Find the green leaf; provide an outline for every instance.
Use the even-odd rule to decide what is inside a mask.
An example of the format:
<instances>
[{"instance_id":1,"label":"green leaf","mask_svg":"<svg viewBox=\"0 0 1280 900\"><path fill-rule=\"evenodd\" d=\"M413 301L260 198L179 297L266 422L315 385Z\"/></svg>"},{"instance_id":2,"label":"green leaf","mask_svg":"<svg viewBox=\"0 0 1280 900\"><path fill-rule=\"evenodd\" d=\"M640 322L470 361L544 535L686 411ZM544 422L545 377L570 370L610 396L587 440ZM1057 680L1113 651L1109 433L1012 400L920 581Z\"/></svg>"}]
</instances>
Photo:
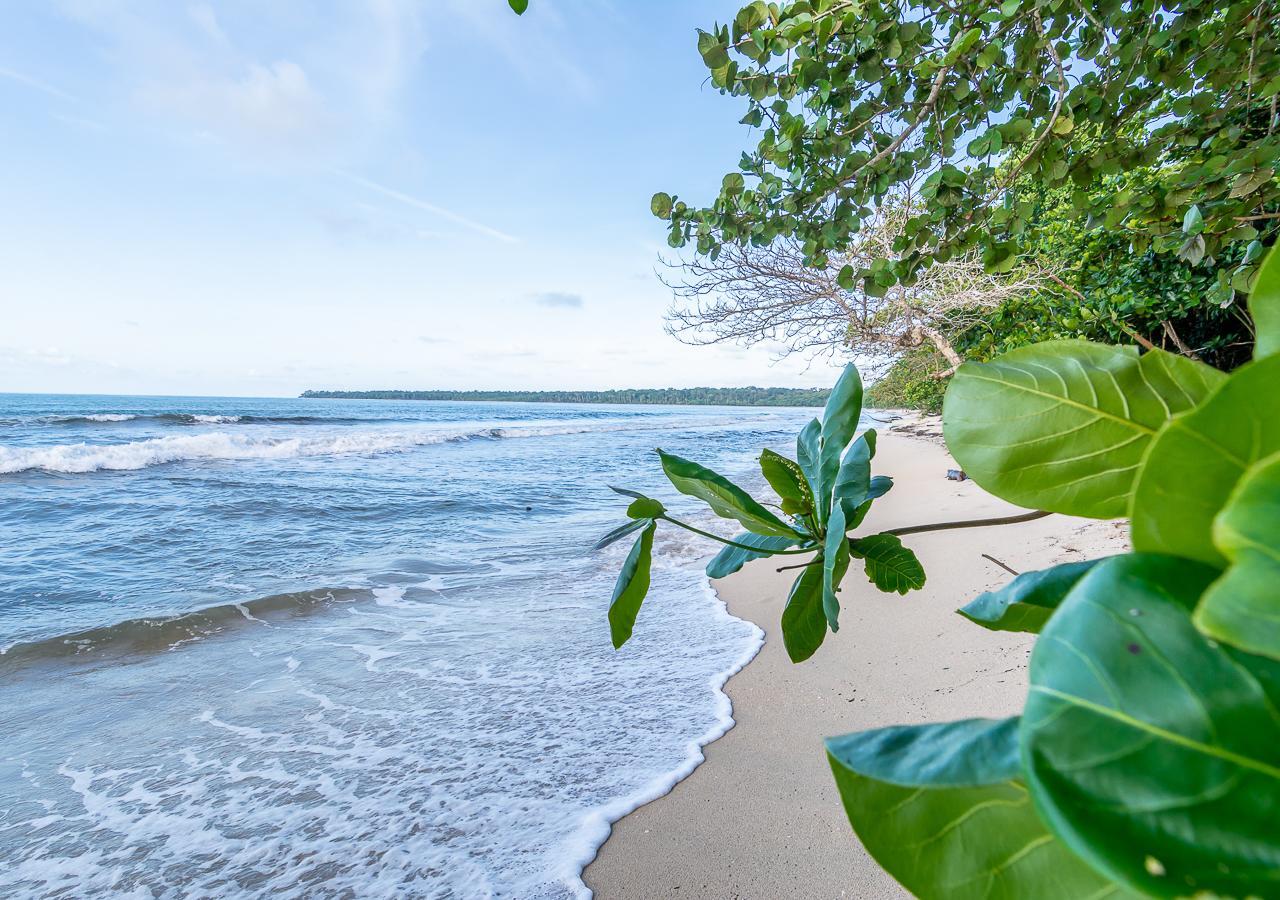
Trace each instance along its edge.
<instances>
[{"instance_id":1,"label":"green leaf","mask_svg":"<svg viewBox=\"0 0 1280 900\"><path fill-rule=\"evenodd\" d=\"M869 429L857 439L844 456L834 482L833 497L837 504L843 506L846 523L851 520L856 509L871 496L871 463L875 450L876 433L874 429Z\"/></svg>"},{"instance_id":2,"label":"green leaf","mask_svg":"<svg viewBox=\"0 0 1280 900\"><path fill-rule=\"evenodd\" d=\"M802 469L797 463L769 449L764 449L760 458L761 470L766 480L782 500L784 510L795 515L801 515L813 510L813 494Z\"/></svg>"},{"instance_id":3,"label":"green leaf","mask_svg":"<svg viewBox=\"0 0 1280 900\"><path fill-rule=\"evenodd\" d=\"M1029 694L1021 726L1022 766L1038 810L1051 830L1092 866L1138 891L1168 897L1205 893L1234 897L1273 895L1280 880L1280 841L1276 840L1276 811L1280 804L1280 663L1233 650L1204 637L1191 623L1191 609L1217 572L1197 562L1157 555L1127 555L1104 561L1078 583L1042 632L1031 657Z\"/></svg>"},{"instance_id":4,"label":"green leaf","mask_svg":"<svg viewBox=\"0 0 1280 900\"><path fill-rule=\"evenodd\" d=\"M790 537L795 535L795 531L741 489L713 471L695 462L659 450L659 454L664 471L671 482L681 492L702 500L720 517L736 520L749 530L758 534Z\"/></svg>"},{"instance_id":5,"label":"green leaf","mask_svg":"<svg viewBox=\"0 0 1280 900\"><path fill-rule=\"evenodd\" d=\"M944 431L949 449L968 475L984 489L1017 505L1073 515L1106 518L1124 515L1139 462L1157 429L1174 414L1191 408L1225 378L1221 372L1189 359L1154 349L1139 358L1136 348L1106 346L1082 341L1068 340L1045 342L1009 352L988 363L967 363L955 374L944 401Z\"/></svg>"},{"instance_id":6,"label":"green leaf","mask_svg":"<svg viewBox=\"0 0 1280 900\"><path fill-rule=\"evenodd\" d=\"M1211 586L1201 600L1194 617L1197 627L1209 636L1249 652L1280 659L1280 454L1274 454L1248 470L1225 507L1214 521L1214 543L1232 563L1228 571Z\"/></svg>"},{"instance_id":7,"label":"green leaf","mask_svg":"<svg viewBox=\"0 0 1280 900\"><path fill-rule=\"evenodd\" d=\"M821 496L821 482L820 451L822 424L816 417L804 427L797 438L797 460L815 496ZM820 522L824 524L828 510L818 506L815 510Z\"/></svg>"},{"instance_id":8,"label":"green leaf","mask_svg":"<svg viewBox=\"0 0 1280 900\"><path fill-rule=\"evenodd\" d=\"M965 618L993 631L1004 631L1038 633L1074 585L1101 560L1088 560L1059 565L1049 569L1020 574L1012 581L999 589L983 593L958 611Z\"/></svg>"},{"instance_id":9,"label":"green leaf","mask_svg":"<svg viewBox=\"0 0 1280 900\"><path fill-rule=\"evenodd\" d=\"M600 550L614 543L624 537L650 524L649 519L639 518L628 522L614 529L598 540L593 546L592 550Z\"/></svg>"},{"instance_id":10,"label":"green leaf","mask_svg":"<svg viewBox=\"0 0 1280 900\"><path fill-rule=\"evenodd\" d=\"M879 475L871 478L868 495L868 499L877 499L885 495L892 489L894 483L892 476Z\"/></svg>"},{"instance_id":11,"label":"green leaf","mask_svg":"<svg viewBox=\"0 0 1280 900\"><path fill-rule=\"evenodd\" d=\"M651 202L651 211L654 216L659 218L665 220L670 218L673 206L673 202L672 198L669 194L662 192L658 192L653 195Z\"/></svg>"},{"instance_id":12,"label":"green leaf","mask_svg":"<svg viewBox=\"0 0 1280 900\"><path fill-rule=\"evenodd\" d=\"M799 537L764 536L746 532L733 538L734 542L758 548L760 552L754 552L737 547L726 546L707 564L706 573L708 578L716 579L723 578L740 570L748 561L769 556L775 551L786 549L802 542Z\"/></svg>"},{"instance_id":13,"label":"green leaf","mask_svg":"<svg viewBox=\"0 0 1280 900\"><path fill-rule=\"evenodd\" d=\"M657 523L650 521L636 541L624 562L616 582L608 614L613 646L619 649L631 636L637 615L650 586L650 574L653 538Z\"/></svg>"},{"instance_id":14,"label":"green leaf","mask_svg":"<svg viewBox=\"0 0 1280 900\"><path fill-rule=\"evenodd\" d=\"M1274 247L1268 254L1260 269L1248 302L1249 310L1256 328L1255 360L1280 353L1280 247Z\"/></svg>"},{"instance_id":15,"label":"green leaf","mask_svg":"<svg viewBox=\"0 0 1280 900\"><path fill-rule=\"evenodd\" d=\"M1018 718L890 727L826 740L828 755L847 815L862 844L881 866L916 897L952 900L1077 900L1114 895L1104 880L1051 835L1036 814L1025 786L1020 782L1017 738Z\"/></svg>"},{"instance_id":16,"label":"green leaf","mask_svg":"<svg viewBox=\"0 0 1280 900\"><path fill-rule=\"evenodd\" d=\"M522 15L527 9L529 0L508 0L510 8L518 15Z\"/></svg>"},{"instance_id":17,"label":"green leaf","mask_svg":"<svg viewBox=\"0 0 1280 900\"><path fill-rule=\"evenodd\" d=\"M1204 223L1203 216L1198 205L1192 205L1187 211L1183 218L1182 229L1185 234L1192 235L1200 234L1204 228Z\"/></svg>"},{"instance_id":18,"label":"green leaf","mask_svg":"<svg viewBox=\"0 0 1280 900\"><path fill-rule=\"evenodd\" d=\"M926 580L925 571L912 550L903 546L900 538L886 532L865 537L849 539L848 544L852 555L864 560L866 576L883 592L896 592L904 595L911 590L922 588Z\"/></svg>"},{"instance_id":19,"label":"green leaf","mask_svg":"<svg viewBox=\"0 0 1280 900\"><path fill-rule=\"evenodd\" d=\"M1134 486L1131 531L1135 550L1173 554L1224 567L1228 559L1213 543L1213 522L1249 467L1280 448L1280 356L1271 356L1238 368L1215 393L1194 410L1167 423L1153 442Z\"/></svg>"},{"instance_id":20,"label":"green leaf","mask_svg":"<svg viewBox=\"0 0 1280 900\"><path fill-rule=\"evenodd\" d=\"M633 519L657 518L664 514L666 510L663 504L658 500L646 497L634 499L627 509L627 515Z\"/></svg>"},{"instance_id":21,"label":"green leaf","mask_svg":"<svg viewBox=\"0 0 1280 900\"><path fill-rule=\"evenodd\" d=\"M846 535L846 523L842 505L837 502L833 507L829 519L823 554L823 608L827 622L833 632L837 631L840 606L837 592L849 565L850 557L849 545Z\"/></svg>"},{"instance_id":22,"label":"green leaf","mask_svg":"<svg viewBox=\"0 0 1280 900\"><path fill-rule=\"evenodd\" d=\"M828 625L823 606L823 590L824 570L819 562L806 567L794 582L781 618L781 623L784 645L792 662L799 663L811 657L822 644L826 634Z\"/></svg>"},{"instance_id":23,"label":"green leaf","mask_svg":"<svg viewBox=\"0 0 1280 900\"><path fill-rule=\"evenodd\" d=\"M861 414L863 397L863 386L856 366L850 364L845 367L829 397L823 413L819 446L820 470L821 474L815 486L815 492L821 515L825 519L831 505L832 492L843 453L855 434Z\"/></svg>"}]
</instances>

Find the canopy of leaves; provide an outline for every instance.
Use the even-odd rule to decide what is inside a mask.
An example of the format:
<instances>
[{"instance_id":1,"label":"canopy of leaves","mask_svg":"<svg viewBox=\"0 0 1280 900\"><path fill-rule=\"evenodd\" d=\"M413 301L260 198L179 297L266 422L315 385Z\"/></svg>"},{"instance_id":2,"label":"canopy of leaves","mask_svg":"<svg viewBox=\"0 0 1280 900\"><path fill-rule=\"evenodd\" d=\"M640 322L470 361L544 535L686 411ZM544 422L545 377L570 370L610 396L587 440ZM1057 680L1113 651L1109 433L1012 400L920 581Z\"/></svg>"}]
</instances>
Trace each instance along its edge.
<instances>
[{"instance_id":1,"label":"canopy of leaves","mask_svg":"<svg viewBox=\"0 0 1280 900\"><path fill-rule=\"evenodd\" d=\"M952 253L980 247L991 271L1012 265L1035 209L1015 190L1020 178L1068 193L1072 212L1124 230L1142 245L1203 258L1234 242L1252 240L1251 226L1278 216L1276 98L1280 90L1279 20L1271 3L1174 0L1157 5L1109 0L1025 0L903 3L890 0L806 0L774 5L755 0L730 22L699 34L698 48L717 88L750 102L744 122L758 129L759 138L709 206L696 208L664 192L653 197L653 212L670 223L669 243L714 255L722 243L768 244L781 235L797 237L811 262L824 263L831 252L847 247L880 202L894 191L918 189L927 206L907 224L892 262L893 275L908 282L919 269ZM1097 191L1105 178L1143 166L1150 167L1152 182L1142 191Z\"/></svg>"}]
</instances>

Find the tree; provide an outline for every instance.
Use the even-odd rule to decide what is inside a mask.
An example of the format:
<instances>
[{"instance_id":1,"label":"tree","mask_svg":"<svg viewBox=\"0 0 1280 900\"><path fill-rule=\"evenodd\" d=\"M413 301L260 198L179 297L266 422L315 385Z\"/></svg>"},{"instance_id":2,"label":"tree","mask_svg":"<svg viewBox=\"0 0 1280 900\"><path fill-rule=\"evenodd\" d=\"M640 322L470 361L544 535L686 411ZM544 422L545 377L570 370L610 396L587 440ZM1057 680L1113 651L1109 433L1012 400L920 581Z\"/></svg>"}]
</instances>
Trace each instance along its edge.
<instances>
[{"instance_id":1,"label":"tree","mask_svg":"<svg viewBox=\"0 0 1280 900\"><path fill-rule=\"evenodd\" d=\"M756 1L742 8L732 23L699 33L698 46L716 87L750 102L744 122L762 131L710 205L696 208L664 192L653 197L653 213L670 222L669 243L709 254L725 244L768 244L781 235L795 237L809 262L820 264L849 245L887 195L914 185L928 204L906 222L886 271L907 283L931 263L977 248L990 271L1011 269L1028 230L1033 204L1017 190L1020 180L1069 191L1074 216L1126 233L1137 251L1179 252L1198 261L1234 243L1264 237L1280 215L1278 99L1280 95L1280 20L1273 2L1174 0L1158 4L1104 0L921 0L801 0L779 5ZM1099 191L1107 176L1151 166L1152 181L1140 191ZM1246 287L1256 272L1256 258L1236 272L1236 288ZM844 275L870 280L878 274L863 268Z\"/></svg>"},{"instance_id":2,"label":"tree","mask_svg":"<svg viewBox=\"0 0 1280 900\"><path fill-rule=\"evenodd\" d=\"M884 203L847 248L820 269L807 265L802 246L794 238L782 237L765 246L727 244L714 256L696 256L676 267L683 276L667 282L677 297L668 315L668 331L681 340L697 344L729 342L751 345L766 342L780 343L787 352L815 354L853 354L867 367L876 368L928 343L947 363L929 374L937 379L950 376L964 361L953 340L999 306L1052 285L1059 263L1052 261L999 274L986 273L980 256L973 252L957 255L924 271L909 286L876 276L887 271L883 260L896 257L894 247L906 221L918 213L919 205L906 200ZM839 275L852 269L866 269L874 274L870 282L854 282Z\"/></svg>"}]
</instances>

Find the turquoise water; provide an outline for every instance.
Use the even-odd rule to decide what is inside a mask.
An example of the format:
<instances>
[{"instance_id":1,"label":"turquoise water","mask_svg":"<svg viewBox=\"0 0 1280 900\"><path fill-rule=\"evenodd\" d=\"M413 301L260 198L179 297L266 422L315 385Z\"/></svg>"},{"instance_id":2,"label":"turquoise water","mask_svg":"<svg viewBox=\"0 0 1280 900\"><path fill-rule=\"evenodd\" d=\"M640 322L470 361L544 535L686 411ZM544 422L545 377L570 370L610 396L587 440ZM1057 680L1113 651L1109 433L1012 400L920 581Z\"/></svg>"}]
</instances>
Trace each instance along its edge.
<instances>
[{"instance_id":1,"label":"turquoise water","mask_svg":"<svg viewBox=\"0 0 1280 900\"><path fill-rule=\"evenodd\" d=\"M659 534L654 585L632 642L618 653L610 648L605 611L625 543L592 555L591 540L620 521L626 503L606 489L611 482L668 496L651 450L659 445L757 485L754 459L762 445L785 447L813 410L0 395L0 731L0 895L24 897L571 897L585 894L579 875L616 818L683 778L700 758L699 747L732 722L720 684L759 649L759 629L728 616L699 573L708 549L671 528Z\"/></svg>"}]
</instances>

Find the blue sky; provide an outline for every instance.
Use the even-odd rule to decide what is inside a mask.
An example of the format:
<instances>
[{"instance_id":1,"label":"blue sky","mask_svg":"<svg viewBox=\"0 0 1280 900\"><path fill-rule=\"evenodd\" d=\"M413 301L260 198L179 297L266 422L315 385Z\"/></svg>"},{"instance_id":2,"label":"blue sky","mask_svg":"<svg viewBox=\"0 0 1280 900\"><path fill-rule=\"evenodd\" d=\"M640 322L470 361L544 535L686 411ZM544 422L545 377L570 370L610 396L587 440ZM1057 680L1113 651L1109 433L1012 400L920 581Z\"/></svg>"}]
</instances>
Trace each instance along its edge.
<instances>
[{"instance_id":1,"label":"blue sky","mask_svg":"<svg viewBox=\"0 0 1280 900\"><path fill-rule=\"evenodd\" d=\"M769 348L689 348L662 333L662 314L670 298L653 273L665 234L647 208L655 189L707 200L748 141L740 102L710 90L695 45L695 27L730 17L739 4L698 0L538 0L518 19L502 0L49 0L0 6L0 391L289 395L308 387L576 388L763 384L826 385L834 372L826 363L774 362Z\"/></svg>"}]
</instances>

